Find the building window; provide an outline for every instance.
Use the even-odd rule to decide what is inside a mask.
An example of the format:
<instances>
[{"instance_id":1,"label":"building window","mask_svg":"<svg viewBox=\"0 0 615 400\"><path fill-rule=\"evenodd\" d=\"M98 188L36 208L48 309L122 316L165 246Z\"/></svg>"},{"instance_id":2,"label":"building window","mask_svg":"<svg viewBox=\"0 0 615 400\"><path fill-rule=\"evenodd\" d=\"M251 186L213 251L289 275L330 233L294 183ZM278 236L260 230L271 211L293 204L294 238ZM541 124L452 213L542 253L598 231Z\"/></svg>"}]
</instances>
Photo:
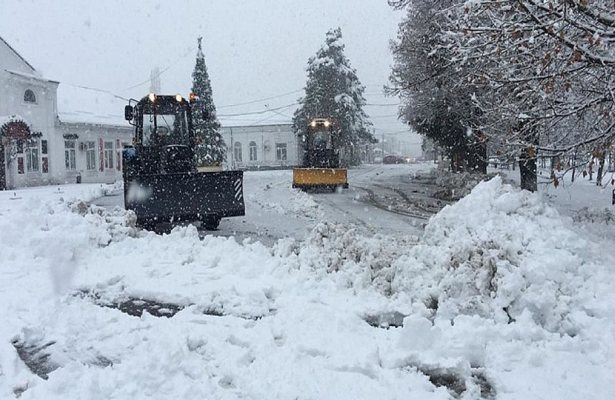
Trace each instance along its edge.
<instances>
[{"instance_id":1,"label":"building window","mask_svg":"<svg viewBox=\"0 0 615 400\"><path fill-rule=\"evenodd\" d=\"M240 142L235 142L234 147L234 160L240 162L242 162L242 146Z\"/></svg>"},{"instance_id":2,"label":"building window","mask_svg":"<svg viewBox=\"0 0 615 400\"><path fill-rule=\"evenodd\" d=\"M24 93L24 102L31 103L36 103L36 96L34 92L30 89L27 89Z\"/></svg>"},{"instance_id":3,"label":"building window","mask_svg":"<svg viewBox=\"0 0 615 400\"><path fill-rule=\"evenodd\" d=\"M95 170L96 168L96 145L94 141L89 141L85 143L86 153L86 169L89 170Z\"/></svg>"},{"instance_id":4,"label":"building window","mask_svg":"<svg viewBox=\"0 0 615 400\"><path fill-rule=\"evenodd\" d=\"M279 161L286 161L287 159L287 144L285 143L276 143L276 160Z\"/></svg>"},{"instance_id":5,"label":"building window","mask_svg":"<svg viewBox=\"0 0 615 400\"><path fill-rule=\"evenodd\" d=\"M249 145L250 159L250 161L257 161L257 146L256 142L252 141Z\"/></svg>"},{"instance_id":6,"label":"building window","mask_svg":"<svg viewBox=\"0 0 615 400\"><path fill-rule=\"evenodd\" d=\"M26 141L25 146L26 167L26 171L30 173L31 172L39 172L40 169L39 164L39 153L38 140L34 139Z\"/></svg>"},{"instance_id":7,"label":"building window","mask_svg":"<svg viewBox=\"0 0 615 400\"><path fill-rule=\"evenodd\" d=\"M46 174L47 173L49 173L49 168L48 147L48 141L46 140L41 140L41 144L42 162L42 172Z\"/></svg>"},{"instance_id":8,"label":"building window","mask_svg":"<svg viewBox=\"0 0 615 400\"><path fill-rule=\"evenodd\" d=\"M65 166L66 170L72 171L76 170L76 142L73 140L65 140Z\"/></svg>"},{"instance_id":9,"label":"building window","mask_svg":"<svg viewBox=\"0 0 615 400\"><path fill-rule=\"evenodd\" d=\"M104 142L104 165L105 169L113 169L114 167L114 157L113 142Z\"/></svg>"}]
</instances>

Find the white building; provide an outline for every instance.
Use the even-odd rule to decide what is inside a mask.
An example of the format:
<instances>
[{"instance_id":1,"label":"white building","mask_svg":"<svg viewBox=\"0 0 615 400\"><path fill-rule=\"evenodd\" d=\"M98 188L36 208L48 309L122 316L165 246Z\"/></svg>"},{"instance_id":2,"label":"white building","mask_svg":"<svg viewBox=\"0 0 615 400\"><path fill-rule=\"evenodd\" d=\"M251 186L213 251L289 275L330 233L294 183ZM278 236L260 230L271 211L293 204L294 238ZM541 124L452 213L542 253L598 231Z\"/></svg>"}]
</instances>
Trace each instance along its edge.
<instances>
[{"instance_id":1,"label":"white building","mask_svg":"<svg viewBox=\"0 0 615 400\"><path fill-rule=\"evenodd\" d=\"M45 78L14 49L0 37L0 190L38 185L83 182L92 183L97 182L111 183L122 179L121 149L132 142L133 128L123 119L123 112L126 101L106 92L78 87ZM300 145L290 123L253 126L225 126L220 129L228 148L227 161L230 169L280 168L296 166L301 164Z\"/></svg>"},{"instance_id":2,"label":"white building","mask_svg":"<svg viewBox=\"0 0 615 400\"><path fill-rule=\"evenodd\" d=\"M300 148L297 138L293 131L291 124L278 124L276 125L248 126L222 126L220 131L227 146L227 161L231 169L253 169L265 167L270 168L280 168L301 165Z\"/></svg>"},{"instance_id":3,"label":"white building","mask_svg":"<svg viewBox=\"0 0 615 400\"><path fill-rule=\"evenodd\" d=\"M124 143L130 143L132 135L131 127L120 118L111 117L99 111L98 102L91 105L85 104L92 100L92 94L75 95L68 92L58 103L58 92L62 93L65 88L59 88L59 82L45 78L4 40L0 39L0 189L70 182L76 182L78 174L86 182L112 182L121 179L121 164L120 151ZM117 104L117 115L121 116L124 105Z\"/></svg>"}]
</instances>

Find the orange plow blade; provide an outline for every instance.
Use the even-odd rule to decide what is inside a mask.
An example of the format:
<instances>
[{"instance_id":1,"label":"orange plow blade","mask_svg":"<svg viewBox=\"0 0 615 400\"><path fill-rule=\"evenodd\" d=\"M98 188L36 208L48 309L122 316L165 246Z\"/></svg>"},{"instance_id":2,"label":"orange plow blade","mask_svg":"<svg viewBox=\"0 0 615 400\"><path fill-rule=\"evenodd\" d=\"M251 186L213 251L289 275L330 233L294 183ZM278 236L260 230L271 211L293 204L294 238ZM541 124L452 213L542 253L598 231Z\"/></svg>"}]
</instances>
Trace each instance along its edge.
<instances>
[{"instance_id":1,"label":"orange plow blade","mask_svg":"<svg viewBox=\"0 0 615 400\"><path fill-rule=\"evenodd\" d=\"M293 171L293 188L325 188L348 187L347 176L347 169L319 168L295 168Z\"/></svg>"}]
</instances>

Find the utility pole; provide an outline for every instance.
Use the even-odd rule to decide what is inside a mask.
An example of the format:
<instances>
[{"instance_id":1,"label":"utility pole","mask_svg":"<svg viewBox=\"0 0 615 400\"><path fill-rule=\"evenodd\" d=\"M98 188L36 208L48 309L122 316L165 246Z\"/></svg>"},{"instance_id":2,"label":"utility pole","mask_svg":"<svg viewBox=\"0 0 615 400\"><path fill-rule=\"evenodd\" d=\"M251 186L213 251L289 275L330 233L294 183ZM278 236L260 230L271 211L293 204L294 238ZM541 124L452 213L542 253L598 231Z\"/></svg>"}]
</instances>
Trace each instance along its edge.
<instances>
[{"instance_id":1,"label":"utility pole","mask_svg":"<svg viewBox=\"0 0 615 400\"><path fill-rule=\"evenodd\" d=\"M151 69L150 78L150 93L154 93L158 94L161 93L160 71L158 67L155 67L152 71Z\"/></svg>"},{"instance_id":2,"label":"utility pole","mask_svg":"<svg viewBox=\"0 0 615 400\"><path fill-rule=\"evenodd\" d=\"M383 130L382 135L381 152L381 164L384 164L384 160L385 152L384 148L385 142L385 135Z\"/></svg>"},{"instance_id":3,"label":"utility pole","mask_svg":"<svg viewBox=\"0 0 615 400\"><path fill-rule=\"evenodd\" d=\"M230 131L231 145L230 154L231 152L231 170L235 170L235 156L233 138L233 131L232 127L229 127Z\"/></svg>"}]
</instances>

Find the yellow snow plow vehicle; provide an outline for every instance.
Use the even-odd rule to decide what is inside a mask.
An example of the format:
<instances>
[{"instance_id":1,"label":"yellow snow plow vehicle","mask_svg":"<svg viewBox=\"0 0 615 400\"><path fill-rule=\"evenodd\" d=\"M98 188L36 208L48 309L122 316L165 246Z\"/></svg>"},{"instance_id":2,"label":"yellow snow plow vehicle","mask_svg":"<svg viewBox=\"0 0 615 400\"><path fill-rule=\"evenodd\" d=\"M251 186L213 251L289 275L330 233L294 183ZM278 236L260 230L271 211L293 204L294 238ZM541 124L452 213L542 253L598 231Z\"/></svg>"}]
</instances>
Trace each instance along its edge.
<instances>
[{"instance_id":1,"label":"yellow snow plow vehicle","mask_svg":"<svg viewBox=\"0 0 615 400\"><path fill-rule=\"evenodd\" d=\"M328 188L334 190L338 188L348 188L347 175L347 170L343 168L339 168L339 156L334 147L334 142L332 136L332 132L335 124L329 118L319 118L311 121L306 135L302 137L303 149L303 158L302 167L293 169L293 188L310 189Z\"/></svg>"}]
</instances>

